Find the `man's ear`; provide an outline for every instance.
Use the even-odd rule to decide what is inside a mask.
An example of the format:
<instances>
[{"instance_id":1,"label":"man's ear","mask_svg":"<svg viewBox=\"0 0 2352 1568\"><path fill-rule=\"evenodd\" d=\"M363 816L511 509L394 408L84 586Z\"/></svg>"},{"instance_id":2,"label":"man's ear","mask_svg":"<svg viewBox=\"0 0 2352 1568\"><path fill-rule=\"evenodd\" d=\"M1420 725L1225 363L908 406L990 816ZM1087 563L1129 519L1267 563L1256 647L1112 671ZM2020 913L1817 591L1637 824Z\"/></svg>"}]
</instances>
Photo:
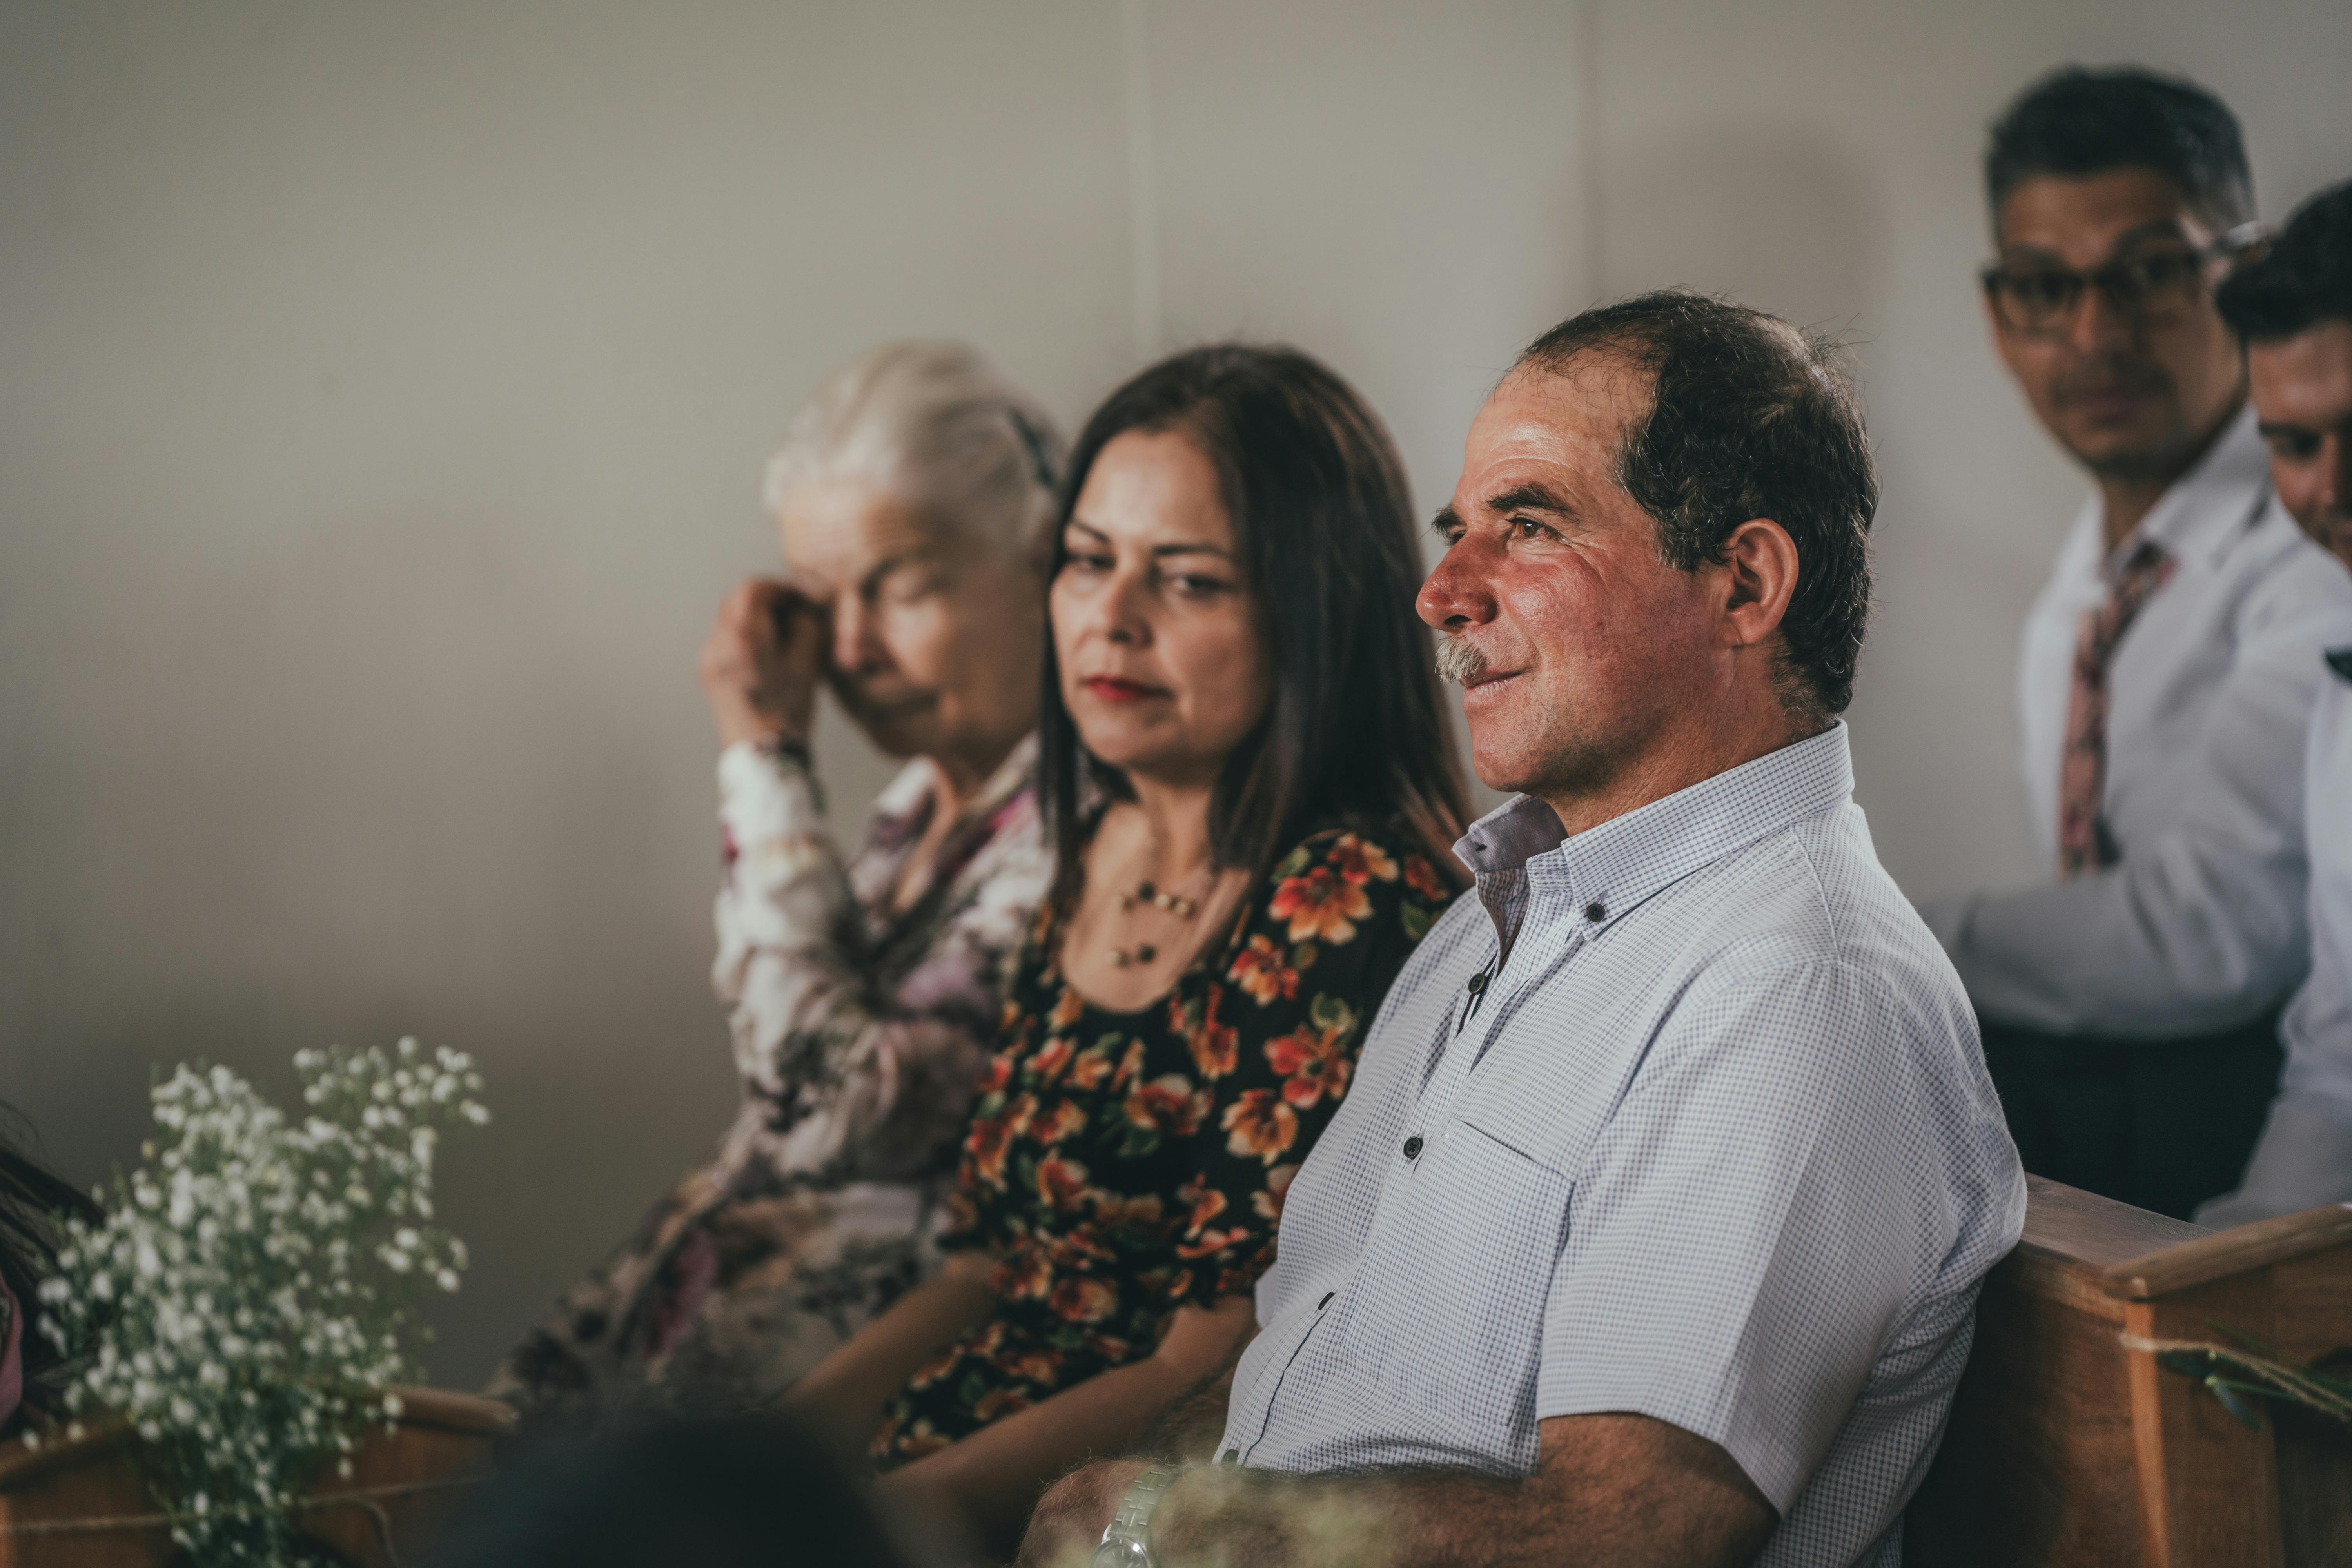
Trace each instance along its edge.
<instances>
[{"instance_id":1,"label":"man's ear","mask_svg":"<svg viewBox=\"0 0 2352 1568\"><path fill-rule=\"evenodd\" d=\"M1722 552L1727 590L1721 614L1727 646L1754 646L1767 641L1778 631L1797 585L1801 568L1797 548L1789 532L1775 521L1755 518L1738 525L1726 541Z\"/></svg>"}]
</instances>

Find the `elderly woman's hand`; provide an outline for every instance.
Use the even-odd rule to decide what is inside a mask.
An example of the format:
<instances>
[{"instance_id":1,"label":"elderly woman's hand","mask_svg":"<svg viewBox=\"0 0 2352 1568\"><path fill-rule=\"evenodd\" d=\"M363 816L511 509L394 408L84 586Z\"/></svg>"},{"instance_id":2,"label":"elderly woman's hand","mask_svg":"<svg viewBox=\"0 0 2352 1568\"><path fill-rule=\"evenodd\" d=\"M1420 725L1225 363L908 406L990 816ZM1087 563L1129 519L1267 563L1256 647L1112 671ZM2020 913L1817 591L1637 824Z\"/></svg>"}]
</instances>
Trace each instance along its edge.
<instances>
[{"instance_id":1,"label":"elderly woman's hand","mask_svg":"<svg viewBox=\"0 0 2352 1568\"><path fill-rule=\"evenodd\" d=\"M827 611L780 578L752 577L739 584L723 601L699 658L699 678L711 708L722 748L747 740L777 740L805 745L813 721L815 689L822 672L826 641Z\"/></svg>"}]
</instances>

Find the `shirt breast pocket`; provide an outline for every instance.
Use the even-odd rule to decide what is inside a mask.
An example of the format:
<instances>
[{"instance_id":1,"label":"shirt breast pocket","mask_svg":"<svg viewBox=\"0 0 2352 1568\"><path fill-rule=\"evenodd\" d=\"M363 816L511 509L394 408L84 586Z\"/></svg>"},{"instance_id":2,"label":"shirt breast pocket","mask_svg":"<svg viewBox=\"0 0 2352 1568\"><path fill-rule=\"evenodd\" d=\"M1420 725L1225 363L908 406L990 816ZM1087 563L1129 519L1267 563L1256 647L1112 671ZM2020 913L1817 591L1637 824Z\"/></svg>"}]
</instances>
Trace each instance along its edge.
<instances>
[{"instance_id":1,"label":"shirt breast pocket","mask_svg":"<svg viewBox=\"0 0 2352 1568\"><path fill-rule=\"evenodd\" d=\"M1495 1438L1498 1424L1530 1435L1543 1314L1555 1267L1565 1238L1571 1184L1567 1178L1467 1121L1456 1120L1426 1149L1369 1249L1348 1305L1341 1336L1350 1360L1376 1384L1381 1399Z\"/></svg>"}]
</instances>

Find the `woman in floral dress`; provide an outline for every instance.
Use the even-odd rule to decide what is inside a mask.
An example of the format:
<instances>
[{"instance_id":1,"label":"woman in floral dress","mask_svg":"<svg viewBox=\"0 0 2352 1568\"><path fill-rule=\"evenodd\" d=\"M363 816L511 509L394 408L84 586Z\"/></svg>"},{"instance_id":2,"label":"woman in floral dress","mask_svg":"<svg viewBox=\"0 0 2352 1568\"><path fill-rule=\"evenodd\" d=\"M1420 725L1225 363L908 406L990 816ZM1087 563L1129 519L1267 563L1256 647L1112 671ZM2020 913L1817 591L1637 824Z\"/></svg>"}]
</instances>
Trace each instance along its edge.
<instances>
[{"instance_id":1,"label":"woman in floral dress","mask_svg":"<svg viewBox=\"0 0 2352 1568\"><path fill-rule=\"evenodd\" d=\"M1290 351L1224 347L1178 355L1114 394L1078 442L1052 584L1040 777L1062 870L1020 956L958 1171L948 1265L796 1386L788 1403L845 1436L868 1442L892 1495L1008 1542L1044 1484L1087 1453L1120 1450L1236 1352L1252 1327L1251 1289L1272 1259L1286 1184L1346 1094L1358 1047L1391 980L1461 879L1446 847L1460 832L1463 792L1413 597L1421 572L1402 468L1374 415L1328 370Z\"/></svg>"},{"instance_id":2,"label":"woman in floral dress","mask_svg":"<svg viewBox=\"0 0 2352 1568\"><path fill-rule=\"evenodd\" d=\"M1044 414L968 348L903 342L875 350L835 375L798 417L770 470L769 502L782 527L789 579L751 579L728 597L703 654L702 677L719 730L722 867L714 983L728 1011L745 1100L713 1163L685 1177L623 1246L510 1353L490 1388L542 1421L639 1403L739 1407L770 1398L938 1266L939 1207L1001 1008L1003 980L1050 875L1033 784L1045 544L1059 446ZM914 759L876 802L861 844L845 859L835 847L806 751L816 683L823 679L880 750Z\"/></svg>"}]
</instances>

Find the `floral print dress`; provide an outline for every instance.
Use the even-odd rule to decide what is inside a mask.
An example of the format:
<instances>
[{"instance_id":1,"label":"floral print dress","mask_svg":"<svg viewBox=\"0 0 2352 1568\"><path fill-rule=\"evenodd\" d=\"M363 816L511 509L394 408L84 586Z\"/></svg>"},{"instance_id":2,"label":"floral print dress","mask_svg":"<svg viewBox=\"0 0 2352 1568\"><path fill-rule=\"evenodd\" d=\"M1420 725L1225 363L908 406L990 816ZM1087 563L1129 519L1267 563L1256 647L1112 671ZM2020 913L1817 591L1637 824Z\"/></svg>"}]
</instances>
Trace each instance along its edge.
<instances>
[{"instance_id":1,"label":"floral print dress","mask_svg":"<svg viewBox=\"0 0 2352 1568\"><path fill-rule=\"evenodd\" d=\"M1003 981L1051 878L1033 789L1034 742L1024 742L972 799L938 852L928 888L896 914L892 896L938 802L930 763L915 762L875 802L863 844L845 864L835 850L814 780L798 754L743 742L719 760L722 883L714 911L719 946L712 978L727 1011L745 1099L712 1163L688 1176L650 1211L631 1240L570 1292L508 1358L488 1388L541 1423L633 1405L735 1409L770 1399L937 1266L941 1204L1001 1010Z\"/></svg>"},{"instance_id":2,"label":"floral print dress","mask_svg":"<svg viewBox=\"0 0 2352 1568\"><path fill-rule=\"evenodd\" d=\"M1066 984L1058 972L1059 914L1044 908L1007 992L1003 1029L963 1144L947 1247L985 1247L996 1257L994 1313L916 1373L888 1406L872 1450L883 1468L922 1456L1088 1378L1152 1353L1176 1309L1247 1292L1272 1261L1284 1192L1346 1093L1361 1038L1392 980L1451 894L1403 830L1359 827L1323 830L1300 843L1162 1002L1134 1013L1097 1007Z\"/></svg>"}]
</instances>

